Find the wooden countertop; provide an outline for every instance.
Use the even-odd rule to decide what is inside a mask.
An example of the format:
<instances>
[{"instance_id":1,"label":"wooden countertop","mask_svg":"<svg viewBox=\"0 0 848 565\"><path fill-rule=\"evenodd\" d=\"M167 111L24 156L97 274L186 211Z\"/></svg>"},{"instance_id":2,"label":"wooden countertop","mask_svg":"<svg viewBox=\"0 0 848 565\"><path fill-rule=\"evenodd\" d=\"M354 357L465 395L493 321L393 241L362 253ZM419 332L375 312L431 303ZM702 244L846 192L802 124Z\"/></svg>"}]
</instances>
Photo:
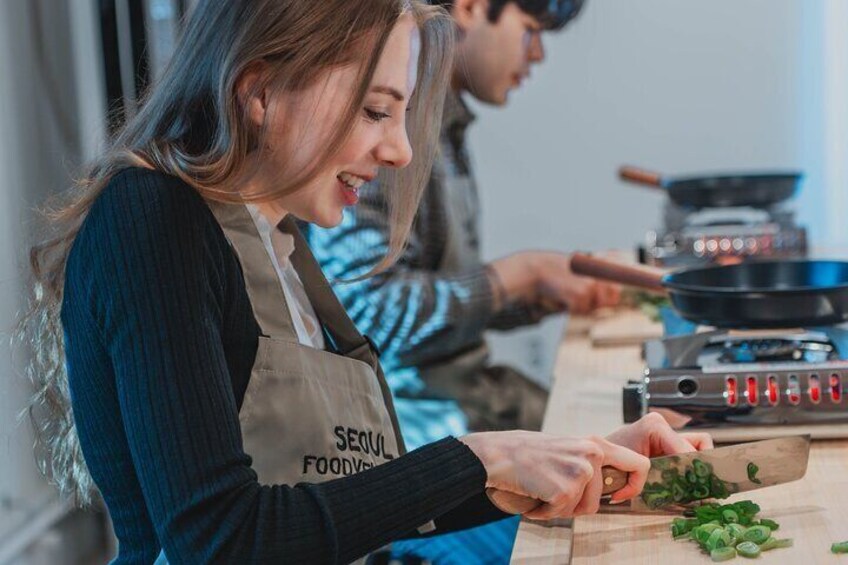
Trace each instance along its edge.
<instances>
[{"instance_id":1,"label":"wooden countertop","mask_svg":"<svg viewBox=\"0 0 848 565\"><path fill-rule=\"evenodd\" d=\"M607 515L580 517L554 526L526 521L521 523L510 563L524 565L593 564L712 563L693 544L672 541L669 528L672 517L667 515ZM766 553L759 560L763 562L810 565L819 563L848 564L848 557L830 554L830 543L848 540L848 439L813 442L807 476L801 481L733 497L729 501L748 498L762 506L762 516L774 519L781 524L780 536L794 538L795 547ZM554 379L543 428L545 432L572 435L607 434L622 424L621 390L627 380L640 377L643 368L638 345L594 348L589 333L596 321L586 318L574 318L569 322L554 371Z\"/></svg>"}]
</instances>

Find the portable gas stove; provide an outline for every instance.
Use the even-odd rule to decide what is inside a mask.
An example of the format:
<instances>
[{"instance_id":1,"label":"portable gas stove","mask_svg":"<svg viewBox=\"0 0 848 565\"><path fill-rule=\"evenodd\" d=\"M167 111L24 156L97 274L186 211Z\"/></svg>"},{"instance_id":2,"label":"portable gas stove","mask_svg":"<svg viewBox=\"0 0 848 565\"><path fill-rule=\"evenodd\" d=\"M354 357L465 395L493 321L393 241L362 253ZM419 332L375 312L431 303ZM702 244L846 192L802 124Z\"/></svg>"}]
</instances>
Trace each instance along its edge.
<instances>
[{"instance_id":1,"label":"portable gas stove","mask_svg":"<svg viewBox=\"0 0 848 565\"><path fill-rule=\"evenodd\" d=\"M624 390L624 420L631 423L648 412L660 412L674 428L685 428L767 425L848 424L848 401L843 396L843 388L848 381L848 326L809 329L740 331L717 330L665 338L644 343L643 354L647 367L643 380L629 383Z\"/></svg>"},{"instance_id":2,"label":"portable gas stove","mask_svg":"<svg viewBox=\"0 0 848 565\"><path fill-rule=\"evenodd\" d=\"M764 258L793 257L805 257L807 250L806 229L796 224L794 211L787 205L777 205L767 208L744 207L691 209L680 207L668 201L665 207L664 229L648 232L645 242L638 252L643 263L659 266L691 266L751 257Z\"/></svg>"}]
</instances>

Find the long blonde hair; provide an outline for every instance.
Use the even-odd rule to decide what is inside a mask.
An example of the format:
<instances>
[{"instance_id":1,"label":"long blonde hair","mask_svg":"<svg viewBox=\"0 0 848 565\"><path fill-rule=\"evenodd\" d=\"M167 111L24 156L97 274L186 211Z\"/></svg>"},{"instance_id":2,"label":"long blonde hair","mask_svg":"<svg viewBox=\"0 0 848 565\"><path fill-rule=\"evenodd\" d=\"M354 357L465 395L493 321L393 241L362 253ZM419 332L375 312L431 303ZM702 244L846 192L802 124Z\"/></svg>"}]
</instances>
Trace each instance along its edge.
<instances>
[{"instance_id":1,"label":"long blonde hair","mask_svg":"<svg viewBox=\"0 0 848 565\"><path fill-rule=\"evenodd\" d=\"M118 170L144 163L186 182L210 200L237 202L247 201L232 188L250 153L263 145L263 132L252 128L235 92L240 76L259 60L268 65L270 83L256 86L293 90L306 87L333 66L349 64L359 65L359 83L323 152L309 170L289 178L273 193L250 196L251 201L269 200L302 188L320 168L322 162L341 147L357 118L383 48L398 18L406 11L414 16L422 38L416 91L410 102L408 130L415 157L410 167L385 173L391 221L390 251L374 272L390 265L401 254L429 173L437 142L444 90L449 78L453 49L453 30L445 11L415 0L200 0L189 18L169 66L138 112L71 190L42 210L47 236L30 251L33 293L17 334L30 353L27 372L36 389L29 410L35 429L42 472L77 503L88 504L96 490L84 461L74 425L67 378L60 316L68 253L93 203Z\"/></svg>"}]
</instances>

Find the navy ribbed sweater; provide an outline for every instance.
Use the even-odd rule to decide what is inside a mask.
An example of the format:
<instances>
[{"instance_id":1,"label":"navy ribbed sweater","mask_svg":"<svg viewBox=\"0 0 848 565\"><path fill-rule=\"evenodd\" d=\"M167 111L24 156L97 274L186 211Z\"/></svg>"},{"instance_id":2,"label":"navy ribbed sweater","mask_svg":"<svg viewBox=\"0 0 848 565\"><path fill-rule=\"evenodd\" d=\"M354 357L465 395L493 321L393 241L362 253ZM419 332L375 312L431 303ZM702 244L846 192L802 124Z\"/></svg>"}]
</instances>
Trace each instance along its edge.
<instances>
[{"instance_id":1,"label":"navy ribbed sweater","mask_svg":"<svg viewBox=\"0 0 848 565\"><path fill-rule=\"evenodd\" d=\"M195 190L173 177L141 169L128 169L115 176L94 204L75 241L68 259L62 317L74 416L85 459L109 509L120 544L117 563L150 564L163 547L171 563L346 563L412 531L434 517L442 532L504 517L487 503L483 494L486 474L478 458L464 445L451 437L360 474L317 485L260 485L242 446L238 416L256 352L259 333L238 262L214 216Z\"/></svg>"}]
</instances>

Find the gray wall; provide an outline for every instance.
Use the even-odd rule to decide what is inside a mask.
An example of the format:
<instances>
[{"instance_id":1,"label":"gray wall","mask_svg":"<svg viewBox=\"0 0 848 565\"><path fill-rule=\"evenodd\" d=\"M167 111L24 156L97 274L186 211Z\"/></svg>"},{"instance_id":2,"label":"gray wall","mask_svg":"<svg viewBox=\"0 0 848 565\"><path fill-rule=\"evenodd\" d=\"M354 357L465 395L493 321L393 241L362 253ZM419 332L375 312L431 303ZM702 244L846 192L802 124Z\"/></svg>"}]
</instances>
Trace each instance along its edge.
<instances>
[{"instance_id":1,"label":"gray wall","mask_svg":"<svg viewBox=\"0 0 848 565\"><path fill-rule=\"evenodd\" d=\"M654 167L671 174L714 170L801 166L802 123L798 113L802 101L804 4L818 4L820 0L588 0L584 14L562 34L547 36L548 58L505 110L480 108L480 121L471 134L485 205L484 227L486 251L490 257L526 247L569 249L631 248L657 223L662 196L620 183L615 176L618 165L628 163Z\"/></svg>"},{"instance_id":2,"label":"gray wall","mask_svg":"<svg viewBox=\"0 0 848 565\"><path fill-rule=\"evenodd\" d=\"M810 174L799 206L815 238L821 242L824 192L821 182L822 125L827 111L821 104L823 55L820 35L826 0L588 0L584 13L562 33L546 35L548 62L534 69L530 82L513 94L507 109L477 107L480 119L470 134L483 200L484 253L489 259L526 248L566 250L634 249L650 228L659 227L662 195L619 182L616 168L625 163L654 167L669 174L760 168L806 168ZM525 332L495 342L495 356L539 371L551 362L559 325L546 332Z\"/></svg>"}]
</instances>

